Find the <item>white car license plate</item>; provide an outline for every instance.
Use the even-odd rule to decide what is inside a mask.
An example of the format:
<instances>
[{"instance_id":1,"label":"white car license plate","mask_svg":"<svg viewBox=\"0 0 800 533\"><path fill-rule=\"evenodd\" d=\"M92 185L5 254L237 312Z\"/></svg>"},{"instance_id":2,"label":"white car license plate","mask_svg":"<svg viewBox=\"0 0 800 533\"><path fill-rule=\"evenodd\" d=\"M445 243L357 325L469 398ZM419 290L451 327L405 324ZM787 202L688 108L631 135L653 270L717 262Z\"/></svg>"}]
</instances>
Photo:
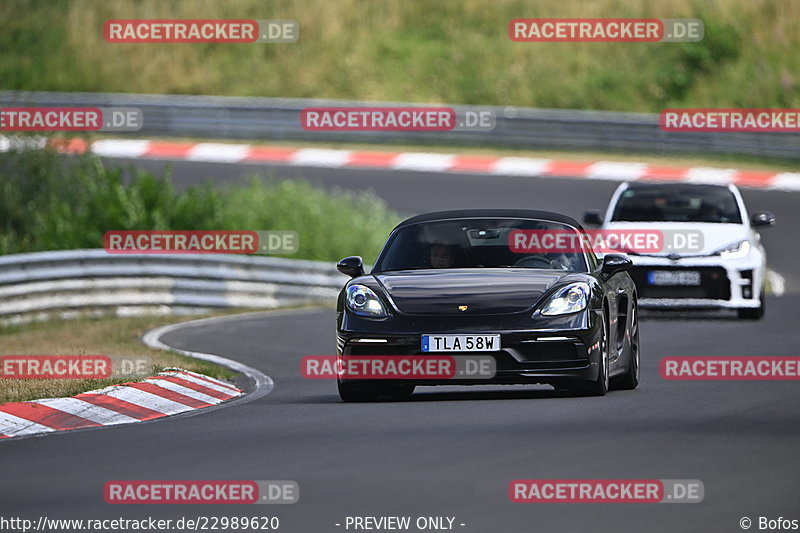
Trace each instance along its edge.
<instances>
[{"instance_id":1,"label":"white car license plate","mask_svg":"<svg viewBox=\"0 0 800 533\"><path fill-rule=\"evenodd\" d=\"M666 271L656 270L648 273L648 280L650 285L663 286L700 286L701 282L701 276L699 271L686 270L682 271Z\"/></svg>"},{"instance_id":2,"label":"white car license plate","mask_svg":"<svg viewBox=\"0 0 800 533\"><path fill-rule=\"evenodd\" d=\"M487 335L483 334L473 335L421 335L421 346L423 352L465 352L488 351L496 351L500 350L500 334L491 334Z\"/></svg>"}]
</instances>

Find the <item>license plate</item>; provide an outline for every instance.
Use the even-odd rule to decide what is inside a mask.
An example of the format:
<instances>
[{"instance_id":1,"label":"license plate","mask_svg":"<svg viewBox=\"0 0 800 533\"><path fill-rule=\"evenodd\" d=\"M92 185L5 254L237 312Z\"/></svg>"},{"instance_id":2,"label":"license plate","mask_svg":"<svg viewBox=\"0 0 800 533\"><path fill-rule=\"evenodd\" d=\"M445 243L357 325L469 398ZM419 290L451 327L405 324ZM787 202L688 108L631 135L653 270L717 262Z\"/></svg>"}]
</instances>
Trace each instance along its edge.
<instances>
[{"instance_id":1,"label":"license plate","mask_svg":"<svg viewBox=\"0 0 800 533\"><path fill-rule=\"evenodd\" d=\"M656 270L648 273L648 281L650 285L665 286L700 286L701 282L701 276L699 271L685 270L687 271L664 271Z\"/></svg>"},{"instance_id":2,"label":"license plate","mask_svg":"<svg viewBox=\"0 0 800 533\"><path fill-rule=\"evenodd\" d=\"M480 335L469 335L421 335L421 346L423 352L466 352L489 351L496 351L500 350L500 334Z\"/></svg>"}]
</instances>

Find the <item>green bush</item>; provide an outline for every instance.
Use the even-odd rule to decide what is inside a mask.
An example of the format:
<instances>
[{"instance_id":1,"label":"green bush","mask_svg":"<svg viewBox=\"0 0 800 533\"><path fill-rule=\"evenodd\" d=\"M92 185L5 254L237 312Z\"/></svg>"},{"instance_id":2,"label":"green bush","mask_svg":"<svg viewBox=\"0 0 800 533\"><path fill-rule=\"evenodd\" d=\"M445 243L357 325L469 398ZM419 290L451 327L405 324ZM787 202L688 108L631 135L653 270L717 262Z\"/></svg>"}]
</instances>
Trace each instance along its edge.
<instances>
[{"instance_id":1,"label":"green bush","mask_svg":"<svg viewBox=\"0 0 800 533\"><path fill-rule=\"evenodd\" d=\"M353 193L337 190L331 193L313 187L305 181L251 179L246 186L216 188L208 183L176 191L168 175L157 177L145 171L110 167L96 157L88 155L67 158L47 149L31 149L0 154L0 253L5 254L48 250L102 247L102 236L108 230L292 230L298 232L300 245L296 258L333 261L344 255L363 255L366 261L374 261L387 234L399 220L399 216L387 208L382 200L372 193Z\"/></svg>"}]
</instances>

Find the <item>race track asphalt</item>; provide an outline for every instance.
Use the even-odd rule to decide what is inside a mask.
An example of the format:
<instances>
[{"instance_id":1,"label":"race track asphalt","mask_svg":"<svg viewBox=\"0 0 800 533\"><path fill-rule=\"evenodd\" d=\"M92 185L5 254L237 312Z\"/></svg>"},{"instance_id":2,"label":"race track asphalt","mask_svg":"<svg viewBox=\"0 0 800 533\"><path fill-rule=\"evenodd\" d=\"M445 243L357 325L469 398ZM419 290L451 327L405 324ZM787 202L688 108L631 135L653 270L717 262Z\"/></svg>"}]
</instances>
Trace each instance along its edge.
<instances>
[{"instance_id":1,"label":"race track asphalt","mask_svg":"<svg viewBox=\"0 0 800 533\"><path fill-rule=\"evenodd\" d=\"M279 515L283 532L343 532L345 516L453 516L458 532L682 531L740 532L739 519L748 515L757 524L758 516L799 518L800 389L797 382L665 381L658 376L658 361L665 356L738 355L797 356L800 272L796 246L782 246L800 221L797 195L764 191L745 192L750 209L769 208L777 215L780 225L764 233L772 267L786 276L789 294L769 300L767 318L758 323L708 315L670 316L647 314L642 322L642 385L635 391L616 391L602 398L572 398L541 387L421 388L410 401L367 404L341 404L332 381L302 379L299 360L306 355L326 355L334 352L334 311L326 308L255 316L175 330L161 339L173 347L219 354L257 368L274 379L274 391L259 400L194 416L108 429L75 432L0 443L0 516L78 518ZM454 207L541 207L577 216L587 208L603 208L616 182L521 178L174 163L176 181L182 186L208 175L220 182L235 182L252 172L304 177L325 187L372 188L392 206L410 213ZM297 480L301 501L289 506L122 506L105 504L101 490L106 481L128 479L226 479ZM697 504L513 504L507 495L509 481L522 478L591 479L700 479L705 485L705 500ZM158 168L159 162L137 162L137 166Z\"/></svg>"}]
</instances>

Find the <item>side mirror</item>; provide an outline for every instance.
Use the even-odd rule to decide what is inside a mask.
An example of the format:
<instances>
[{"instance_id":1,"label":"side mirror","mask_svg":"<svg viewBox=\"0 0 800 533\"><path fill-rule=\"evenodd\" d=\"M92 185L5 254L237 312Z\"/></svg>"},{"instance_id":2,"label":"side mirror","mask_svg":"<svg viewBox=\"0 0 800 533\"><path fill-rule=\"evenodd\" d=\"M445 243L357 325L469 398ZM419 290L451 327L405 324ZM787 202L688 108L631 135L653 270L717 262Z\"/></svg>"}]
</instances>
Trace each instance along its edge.
<instances>
[{"instance_id":1,"label":"side mirror","mask_svg":"<svg viewBox=\"0 0 800 533\"><path fill-rule=\"evenodd\" d=\"M755 212L751 215L750 222L752 227L767 227L775 225L775 218L773 214L769 212L763 211L761 212Z\"/></svg>"},{"instance_id":2,"label":"side mirror","mask_svg":"<svg viewBox=\"0 0 800 533\"><path fill-rule=\"evenodd\" d=\"M353 278L355 278L364 275L363 259L359 256L351 256L340 260L337 264L337 269L342 273Z\"/></svg>"},{"instance_id":3,"label":"side mirror","mask_svg":"<svg viewBox=\"0 0 800 533\"><path fill-rule=\"evenodd\" d=\"M583 222L588 225L597 226L602 226L603 222L603 219L601 215L598 211L586 211L583 216Z\"/></svg>"},{"instance_id":4,"label":"side mirror","mask_svg":"<svg viewBox=\"0 0 800 533\"><path fill-rule=\"evenodd\" d=\"M606 254L603 258L601 269L602 275L607 279L620 272L628 271L633 267L633 263L626 255L620 254Z\"/></svg>"}]
</instances>

